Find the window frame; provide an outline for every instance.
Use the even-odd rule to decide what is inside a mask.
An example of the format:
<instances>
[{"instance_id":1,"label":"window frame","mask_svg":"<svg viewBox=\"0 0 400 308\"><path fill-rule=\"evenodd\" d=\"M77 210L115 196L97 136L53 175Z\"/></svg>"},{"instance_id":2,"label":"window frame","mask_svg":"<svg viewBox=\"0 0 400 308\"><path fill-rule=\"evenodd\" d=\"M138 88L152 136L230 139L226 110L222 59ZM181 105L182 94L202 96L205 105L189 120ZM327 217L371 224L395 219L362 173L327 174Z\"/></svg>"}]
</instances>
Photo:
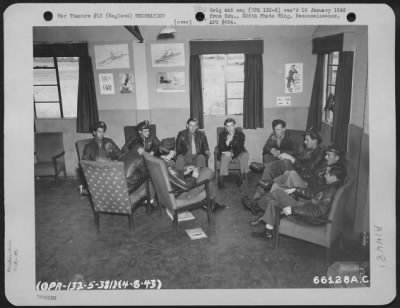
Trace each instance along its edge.
<instances>
[{"instance_id":1,"label":"window frame","mask_svg":"<svg viewBox=\"0 0 400 308\"><path fill-rule=\"evenodd\" d=\"M52 57L34 57L37 58L53 58L53 66L33 66L33 70L54 70L56 77L56 84L37 84L33 83L33 88L38 87L57 87L58 101L35 101L35 95L33 95L34 109L34 113L35 119L39 120L46 119L77 119L77 114L73 117L64 117L64 111L61 90L61 83L58 63L58 59L57 55ZM60 116L58 117L37 117L36 104L59 104ZM68 57L71 58L78 58L78 65L80 61L80 57Z\"/></svg>"},{"instance_id":2,"label":"window frame","mask_svg":"<svg viewBox=\"0 0 400 308\"><path fill-rule=\"evenodd\" d=\"M340 52L338 51L331 51L333 52L325 53L324 56L324 70L323 75L324 73L323 84L323 95L321 105L322 103L322 121L326 124L330 126L333 126L334 120L334 116L332 111L327 111L323 108L325 108L328 96L328 88L330 87L334 87L335 91L334 95L336 95L336 93L337 75L336 75L335 82L334 84L329 82L331 76L329 76L330 68L333 69L332 68L336 67L336 74L337 74L339 64L339 58ZM333 60L332 59L334 53L338 53L338 59L337 64L332 64ZM332 112L332 118L331 122L328 118L330 116L328 112Z\"/></svg>"},{"instance_id":3,"label":"window frame","mask_svg":"<svg viewBox=\"0 0 400 308\"><path fill-rule=\"evenodd\" d=\"M227 67L230 66L236 66L236 65L228 63L228 56L232 54L238 54L243 55L243 59L245 55L244 53L227 53L225 54L217 54L219 55L223 55L224 57L224 62L223 66L224 70L224 95L225 99L224 110L224 116L232 115L235 116L243 116L243 105L242 108L242 112L240 113L228 113L228 100L231 99L240 99L244 100L244 75L243 77L243 81L229 81L228 78L228 71ZM243 85L243 92L242 97L237 97L231 98L233 97L228 97L228 84L234 84L237 83L242 83ZM201 60L201 68L202 81L205 81L204 80L204 69L203 71L204 56L210 55L214 55L212 54L204 54L200 56ZM202 82L202 93L204 93L204 83ZM207 115L209 114L205 114L203 115ZM244 65L243 68L244 70Z\"/></svg>"}]
</instances>

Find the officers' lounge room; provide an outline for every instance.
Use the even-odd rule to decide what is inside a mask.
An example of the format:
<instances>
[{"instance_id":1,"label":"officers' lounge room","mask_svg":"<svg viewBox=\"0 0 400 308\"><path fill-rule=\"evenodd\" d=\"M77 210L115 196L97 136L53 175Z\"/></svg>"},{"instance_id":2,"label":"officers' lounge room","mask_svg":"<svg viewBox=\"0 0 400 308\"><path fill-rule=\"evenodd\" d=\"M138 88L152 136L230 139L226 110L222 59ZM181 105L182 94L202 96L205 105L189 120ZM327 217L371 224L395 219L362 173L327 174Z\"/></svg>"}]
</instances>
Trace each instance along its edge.
<instances>
[{"instance_id":1,"label":"officers' lounge room","mask_svg":"<svg viewBox=\"0 0 400 308\"><path fill-rule=\"evenodd\" d=\"M78 26L33 28L33 66L35 219L36 281L73 283L75 289L88 289L92 281L118 288L125 282L125 288L210 289L319 288L331 287L321 277L344 275L363 277L369 274L369 130L367 74L368 68L368 32L366 26L232 26L228 27L176 26L142 26ZM368 286L368 280L360 279L351 286ZM350 284L335 284L347 288Z\"/></svg>"}]
</instances>

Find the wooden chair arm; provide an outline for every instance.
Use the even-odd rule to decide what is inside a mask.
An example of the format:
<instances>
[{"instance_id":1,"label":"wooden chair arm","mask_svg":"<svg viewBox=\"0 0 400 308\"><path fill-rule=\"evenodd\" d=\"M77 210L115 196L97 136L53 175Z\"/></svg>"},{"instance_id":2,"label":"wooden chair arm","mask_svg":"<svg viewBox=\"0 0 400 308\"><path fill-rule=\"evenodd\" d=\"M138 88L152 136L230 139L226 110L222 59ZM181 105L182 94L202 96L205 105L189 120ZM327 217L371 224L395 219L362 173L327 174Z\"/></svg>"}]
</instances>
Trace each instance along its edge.
<instances>
[{"instance_id":1,"label":"wooden chair arm","mask_svg":"<svg viewBox=\"0 0 400 308\"><path fill-rule=\"evenodd\" d=\"M53 161L63 156L64 154L65 156L65 152L64 149L61 153L57 154L52 157Z\"/></svg>"}]
</instances>

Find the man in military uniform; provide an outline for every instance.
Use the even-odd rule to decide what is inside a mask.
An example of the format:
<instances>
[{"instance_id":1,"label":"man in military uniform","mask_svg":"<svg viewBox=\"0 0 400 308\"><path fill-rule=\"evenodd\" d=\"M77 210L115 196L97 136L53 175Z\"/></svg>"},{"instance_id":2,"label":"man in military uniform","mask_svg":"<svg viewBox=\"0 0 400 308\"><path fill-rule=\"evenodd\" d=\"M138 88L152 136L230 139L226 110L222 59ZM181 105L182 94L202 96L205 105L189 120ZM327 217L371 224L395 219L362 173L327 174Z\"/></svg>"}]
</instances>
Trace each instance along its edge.
<instances>
[{"instance_id":1,"label":"man in military uniform","mask_svg":"<svg viewBox=\"0 0 400 308\"><path fill-rule=\"evenodd\" d=\"M176 152L177 156L176 165L177 170L181 171L185 169L183 168L188 165L193 165L197 167L206 167L207 161L211 154L209 148L207 138L204 132L198 129L198 120L194 118L187 119L186 129L179 132L176 139Z\"/></svg>"},{"instance_id":2,"label":"man in military uniform","mask_svg":"<svg viewBox=\"0 0 400 308\"><path fill-rule=\"evenodd\" d=\"M328 217L330 212L332 203L336 192L339 187L343 185L346 174L346 170L344 166L340 164L334 164L326 169L324 174L325 184L315 189L307 188L292 188L284 190L276 190L268 194L266 198L263 198L258 201L260 207L265 209L264 215L260 217L256 220L251 222L252 227L265 222L265 229L261 232L253 232L252 236L269 239L273 238L273 230L275 226L275 217L281 213L286 216L293 215L299 220L306 224L313 225L321 225L329 223ZM295 200L301 198L303 200Z\"/></svg>"},{"instance_id":3,"label":"man in military uniform","mask_svg":"<svg viewBox=\"0 0 400 308\"><path fill-rule=\"evenodd\" d=\"M121 155L121 151L112 139L104 137L107 127L106 123L102 121L99 121L94 124L92 131L94 138L89 143L85 145L82 157L83 160L98 161L118 160L119 156Z\"/></svg>"}]
</instances>

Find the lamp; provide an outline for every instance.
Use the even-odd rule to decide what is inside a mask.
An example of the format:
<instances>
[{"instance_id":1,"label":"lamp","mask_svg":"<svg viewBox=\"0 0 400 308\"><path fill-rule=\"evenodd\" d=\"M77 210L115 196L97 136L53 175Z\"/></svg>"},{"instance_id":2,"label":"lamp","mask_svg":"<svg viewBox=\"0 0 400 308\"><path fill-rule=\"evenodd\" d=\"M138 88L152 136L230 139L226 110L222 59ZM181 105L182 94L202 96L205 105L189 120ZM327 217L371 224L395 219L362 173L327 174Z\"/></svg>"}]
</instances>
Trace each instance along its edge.
<instances>
[{"instance_id":1,"label":"lamp","mask_svg":"<svg viewBox=\"0 0 400 308\"><path fill-rule=\"evenodd\" d=\"M162 28L157 37L159 39L173 38L175 36L176 30L173 26L166 26Z\"/></svg>"},{"instance_id":2,"label":"lamp","mask_svg":"<svg viewBox=\"0 0 400 308\"><path fill-rule=\"evenodd\" d=\"M166 26L162 28L159 34L161 35L164 34L172 34L176 33L176 29L172 26Z\"/></svg>"}]
</instances>

